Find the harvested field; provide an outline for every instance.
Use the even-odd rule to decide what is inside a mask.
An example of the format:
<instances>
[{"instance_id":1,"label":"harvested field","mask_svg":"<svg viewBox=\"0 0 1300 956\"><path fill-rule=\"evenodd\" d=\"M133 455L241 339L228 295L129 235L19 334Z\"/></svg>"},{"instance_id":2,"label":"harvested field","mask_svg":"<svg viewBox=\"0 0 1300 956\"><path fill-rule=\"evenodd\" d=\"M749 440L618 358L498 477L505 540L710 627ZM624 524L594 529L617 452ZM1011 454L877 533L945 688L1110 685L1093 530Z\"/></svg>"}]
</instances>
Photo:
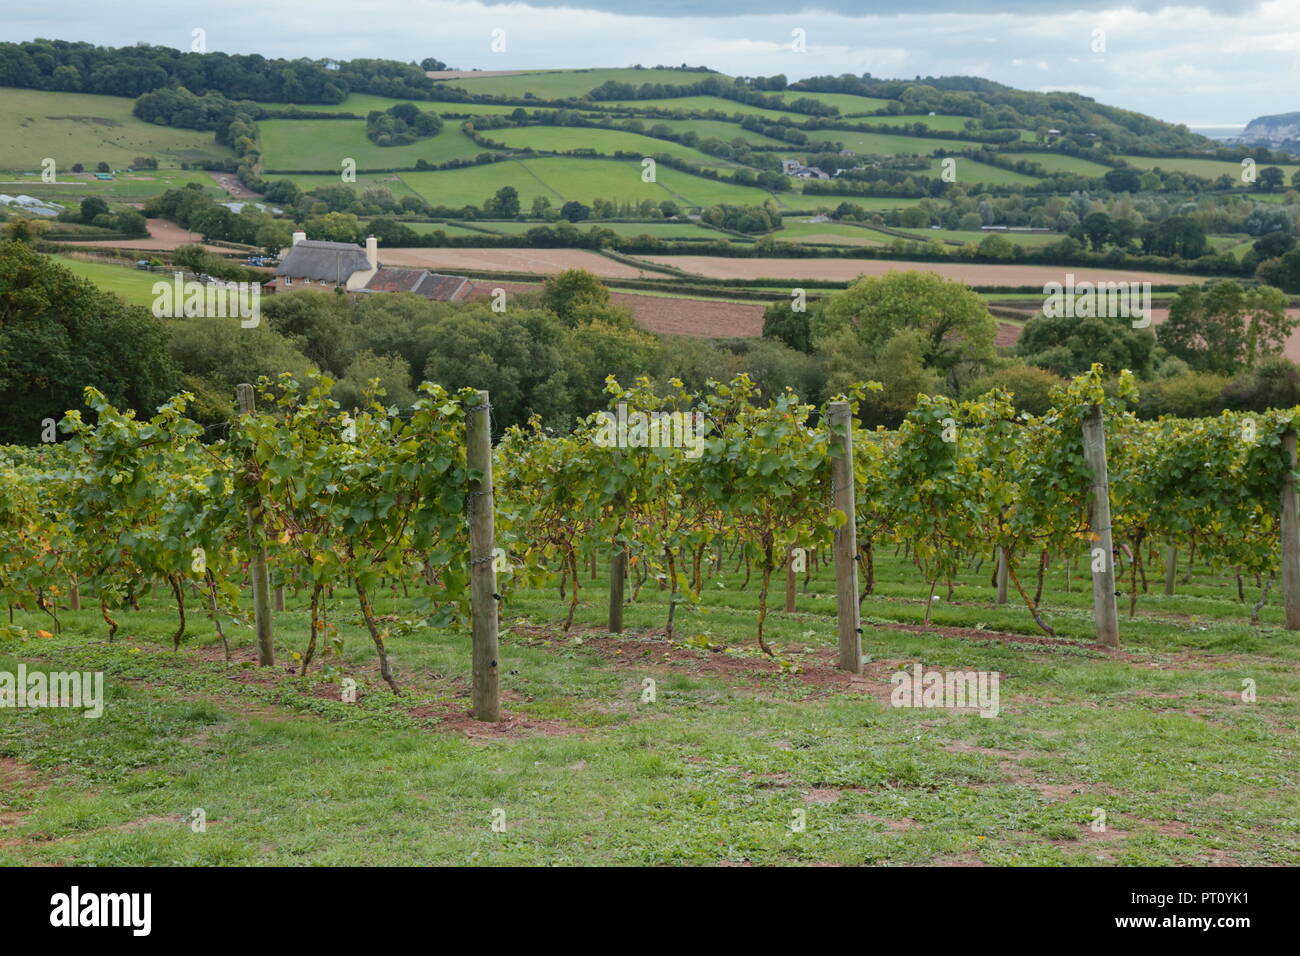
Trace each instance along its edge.
<instances>
[{"instance_id":1,"label":"harvested field","mask_svg":"<svg viewBox=\"0 0 1300 956\"><path fill-rule=\"evenodd\" d=\"M631 308L638 323L651 331L667 334L716 338L761 336L762 330L764 306L709 300L613 293L612 298L617 304Z\"/></svg>"},{"instance_id":2,"label":"harvested field","mask_svg":"<svg viewBox=\"0 0 1300 956\"><path fill-rule=\"evenodd\" d=\"M200 243L202 238L197 234L187 230L168 220L160 219L150 219L146 221L150 238L125 240L119 239L82 239L64 240L67 244L82 246L100 246L106 248L170 251L181 245ZM206 250L220 254L229 254L232 249L204 244Z\"/></svg>"},{"instance_id":3,"label":"harvested field","mask_svg":"<svg viewBox=\"0 0 1300 956\"><path fill-rule=\"evenodd\" d=\"M1022 331L1022 327L1011 323L1001 322L998 324L995 343L998 348L1013 346L1018 340Z\"/></svg>"},{"instance_id":4,"label":"harvested field","mask_svg":"<svg viewBox=\"0 0 1300 956\"><path fill-rule=\"evenodd\" d=\"M928 271L975 286L1041 286L1050 281L1063 281L1067 272L1073 273L1078 281L1148 281L1159 285L1199 283L1206 281L1205 277L1119 270L1023 265L1000 265L859 259L797 259L646 255L638 258L650 263L673 266L705 277L731 279L808 279L851 282L860 275L877 276L893 271Z\"/></svg>"},{"instance_id":5,"label":"harvested field","mask_svg":"<svg viewBox=\"0 0 1300 956\"><path fill-rule=\"evenodd\" d=\"M411 248L380 249L380 259L383 264L391 265L424 267L438 271L477 270L508 272L526 272L548 275L571 269L584 269L603 278L637 278L661 276L661 273L633 268L594 253L582 250L542 249Z\"/></svg>"},{"instance_id":6,"label":"harvested field","mask_svg":"<svg viewBox=\"0 0 1300 956\"><path fill-rule=\"evenodd\" d=\"M612 291L611 300L617 305L629 308L638 324L649 331L665 334L715 338L738 337L756 337L761 335L764 306L703 299L674 298ZM481 281L476 282L471 298L489 298L495 288L502 288L511 294L539 291L540 284Z\"/></svg>"}]
</instances>

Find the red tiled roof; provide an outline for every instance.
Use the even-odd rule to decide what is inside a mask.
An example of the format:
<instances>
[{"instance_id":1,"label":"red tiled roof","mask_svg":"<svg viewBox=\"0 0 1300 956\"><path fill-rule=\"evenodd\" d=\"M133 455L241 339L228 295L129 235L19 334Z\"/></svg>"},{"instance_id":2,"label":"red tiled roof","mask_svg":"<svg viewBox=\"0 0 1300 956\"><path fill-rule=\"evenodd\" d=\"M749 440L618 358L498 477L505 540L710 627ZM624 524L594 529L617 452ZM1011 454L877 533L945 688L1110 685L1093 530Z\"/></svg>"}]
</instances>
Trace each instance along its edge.
<instances>
[{"instance_id":1,"label":"red tiled roof","mask_svg":"<svg viewBox=\"0 0 1300 956\"><path fill-rule=\"evenodd\" d=\"M413 292L431 300L456 301L468 296L473 287L466 277L450 276L431 273L426 270L381 266L363 289L367 292Z\"/></svg>"},{"instance_id":2,"label":"red tiled roof","mask_svg":"<svg viewBox=\"0 0 1300 956\"><path fill-rule=\"evenodd\" d=\"M376 273L367 283L365 288L370 291L390 292L399 291L416 291L427 273L426 270L381 266Z\"/></svg>"}]
</instances>

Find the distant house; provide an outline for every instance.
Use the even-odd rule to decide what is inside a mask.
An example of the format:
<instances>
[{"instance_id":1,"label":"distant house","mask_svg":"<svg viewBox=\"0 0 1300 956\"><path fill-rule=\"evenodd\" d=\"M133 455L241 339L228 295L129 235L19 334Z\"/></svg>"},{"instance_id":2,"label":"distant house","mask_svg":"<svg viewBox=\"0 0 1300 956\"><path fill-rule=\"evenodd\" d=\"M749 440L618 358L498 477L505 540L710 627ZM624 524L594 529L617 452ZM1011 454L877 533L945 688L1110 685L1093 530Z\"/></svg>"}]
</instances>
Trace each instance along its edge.
<instances>
[{"instance_id":1,"label":"distant house","mask_svg":"<svg viewBox=\"0 0 1300 956\"><path fill-rule=\"evenodd\" d=\"M786 175L796 175L803 167L802 162L797 159L782 159L782 173Z\"/></svg>"},{"instance_id":2,"label":"distant house","mask_svg":"<svg viewBox=\"0 0 1300 956\"><path fill-rule=\"evenodd\" d=\"M283 251L273 280L263 284L263 291L270 293L299 288L341 288L347 291L364 293L405 291L441 301L456 301L466 298L474 287L466 277L433 274L427 270L379 266L376 236L367 236L365 248L356 244L307 239L305 232L294 232L292 245Z\"/></svg>"},{"instance_id":3,"label":"distant house","mask_svg":"<svg viewBox=\"0 0 1300 956\"><path fill-rule=\"evenodd\" d=\"M109 172L96 172L94 175L97 180L113 180L113 174Z\"/></svg>"}]
</instances>

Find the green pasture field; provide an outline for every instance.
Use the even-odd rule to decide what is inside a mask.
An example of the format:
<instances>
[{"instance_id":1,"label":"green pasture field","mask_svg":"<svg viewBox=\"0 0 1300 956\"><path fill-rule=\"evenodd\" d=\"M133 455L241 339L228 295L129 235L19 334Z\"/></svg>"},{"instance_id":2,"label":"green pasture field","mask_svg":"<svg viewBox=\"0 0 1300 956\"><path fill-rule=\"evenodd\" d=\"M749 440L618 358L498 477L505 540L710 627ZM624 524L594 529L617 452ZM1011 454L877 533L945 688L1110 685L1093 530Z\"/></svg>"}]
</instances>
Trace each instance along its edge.
<instances>
[{"instance_id":1,"label":"green pasture field","mask_svg":"<svg viewBox=\"0 0 1300 956\"><path fill-rule=\"evenodd\" d=\"M369 186L382 186L388 188L396 198L419 195L415 190L406 185L401 177L408 174L389 173L357 174L355 183L343 183L339 173L329 173L313 174L303 174L281 175L268 174L265 178L270 181L281 180L292 181L302 189L307 191L326 186L350 185L359 195ZM456 205L463 205L469 200L462 200Z\"/></svg>"},{"instance_id":2,"label":"green pasture field","mask_svg":"<svg viewBox=\"0 0 1300 956\"><path fill-rule=\"evenodd\" d=\"M991 235L1000 235L1016 245L1028 248L1035 248L1051 244L1065 237L1061 234L1051 233L1033 233L987 232L976 230L964 230L930 229L910 229L900 230L914 236L918 241L939 240L978 244Z\"/></svg>"},{"instance_id":3,"label":"green pasture field","mask_svg":"<svg viewBox=\"0 0 1300 956\"><path fill-rule=\"evenodd\" d=\"M751 145L772 146L785 146L793 151L800 148L793 144L749 130L735 123L717 120L680 120L639 117L647 129L660 123L666 125L676 133L694 132L702 140L715 138L729 144L739 137Z\"/></svg>"},{"instance_id":4,"label":"green pasture field","mask_svg":"<svg viewBox=\"0 0 1300 956\"><path fill-rule=\"evenodd\" d=\"M474 236L481 237L485 234L479 230L467 228L460 224L437 222L403 222L402 224L420 235L429 234L441 230L449 236Z\"/></svg>"},{"instance_id":5,"label":"green pasture field","mask_svg":"<svg viewBox=\"0 0 1300 956\"><path fill-rule=\"evenodd\" d=\"M996 186L1034 185L1042 181L1040 178L1001 168L964 157L953 157L956 161L956 172L957 182L975 183L981 185ZM943 159L934 157L930 164L929 176L938 177L941 173Z\"/></svg>"},{"instance_id":6,"label":"green pasture field","mask_svg":"<svg viewBox=\"0 0 1300 956\"><path fill-rule=\"evenodd\" d=\"M922 200L914 197L888 197L835 195L827 196L809 194L791 202L803 208L823 208L831 211L842 202L847 201L868 211L880 211L903 208L918 204Z\"/></svg>"},{"instance_id":7,"label":"green pasture field","mask_svg":"<svg viewBox=\"0 0 1300 956\"><path fill-rule=\"evenodd\" d=\"M461 169L402 173L402 182L431 203L453 205L480 204L504 185L516 187L525 207L538 195L547 196L553 203L574 200L588 203L597 198L616 200L671 199L683 204L705 206L724 202L759 206L770 194L761 189L720 182L661 166L657 168L656 183L644 183L641 178L642 168L639 162L561 157L540 157L529 159L512 160ZM778 197L777 202L789 202L789 198Z\"/></svg>"},{"instance_id":8,"label":"green pasture field","mask_svg":"<svg viewBox=\"0 0 1300 956\"><path fill-rule=\"evenodd\" d=\"M970 141L950 140L882 133L867 133L839 128L830 128L817 131L818 137L842 142L844 147L861 154L888 156L895 155L908 155L927 156L940 149L954 151L978 145Z\"/></svg>"},{"instance_id":9,"label":"green pasture field","mask_svg":"<svg viewBox=\"0 0 1300 956\"><path fill-rule=\"evenodd\" d=\"M0 172L0 192L26 194L55 201L76 200L94 195L111 202L135 202L197 182L207 194L217 197L227 196L210 173L200 170L167 169L143 170L130 174L123 173L108 181L97 180L87 174L62 173L56 183L42 183L37 174L17 174Z\"/></svg>"},{"instance_id":10,"label":"green pasture field","mask_svg":"<svg viewBox=\"0 0 1300 956\"><path fill-rule=\"evenodd\" d=\"M1105 165L1077 157L1058 153L1043 152L1005 154L1002 158L1013 160L1025 160L1039 163L1048 173L1063 172L1093 178L1104 176L1111 169Z\"/></svg>"},{"instance_id":11,"label":"green pasture field","mask_svg":"<svg viewBox=\"0 0 1300 956\"><path fill-rule=\"evenodd\" d=\"M530 93L538 99L545 100L581 97L610 80L640 85L646 83L689 85L699 82L710 74L670 69L598 69L537 71L515 75L441 80L441 84L458 87L476 95L522 97Z\"/></svg>"},{"instance_id":12,"label":"green pasture field","mask_svg":"<svg viewBox=\"0 0 1300 956\"><path fill-rule=\"evenodd\" d=\"M441 114L502 115L511 113L518 107L508 105L416 100L385 97L362 93L350 93L341 104L296 104L297 109L310 112L349 112L363 118L371 111L384 111L400 103L412 103L423 111ZM275 106L286 108L292 104L265 104L269 107Z\"/></svg>"},{"instance_id":13,"label":"green pasture field","mask_svg":"<svg viewBox=\"0 0 1300 956\"><path fill-rule=\"evenodd\" d=\"M40 171L43 158L53 158L61 174L79 162L92 171L100 160L118 168L127 168L137 156L155 157L162 166L175 167L183 160L232 157L230 150L215 143L213 133L160 126L145 122L132 115L133 98L11 88L0 88L0 128L6 132L0 139L0 169Z\"/></svg>"},{"instance_id":14,"label":"green pasture field","mask_svg":"<svg viewBox=\"0 0 1300 956\"><path fill-rule=\"evenodd\" d=\"M1209 237L1209 241L1216 252L1227 252L1239 259L1251 249L1257 237L1240 234L1238 235L1214 235Z\"/></svg>"},{"instance_id":15,"label":"green pasture field","mask_svg":"<svg viewBox=\"0 0 1300 956\"><path fill-rule=\"evenodd\" d=\"M603 155L612 155L618 152L636 153L644 157L660 154L666 154L702 166L734 169L738 165L692 148L670 141L621 130L613 130L583 127L529 126L527 127L486 131L489 139L515 149L531 148L535 150L558 152L569 152L580 149L592 149Z\"/></svg>"},{"instance_id":16,"label":"green pasture field","mask_svg":"<svg viewBox=\"0 0 1300 956\"><path fill-rule=\"evenodd\" d=\"M921 124L932 130L950 132L964 132L966 122L972 117L951 115L899 114L897 115L877 115L854 117L853 122L874 125L905 126Z\"/></svg>"},{"instance_id":17,"label":"green pasture field","mask_svg":"<svg viewBox=\"0 0 1300 956\"><path fill-rule=\"evenodd\" d=\"M813 99L825 104L839 108L841 116L853 116L870 113L886 108L891 101L887 99L839 93L811 92L799 90L788 90L766 95L778 95L786 105L800 99Z\"/></svg>"},{"instance_id":18,"label":"green pasture field","mask_svg":"<svg viewBox=\"0 0 1300 956\"><path fill-rule=\"evenodd\" d=\"M655 108L688 112L719 111L730 116L735 114L760 116L773 120L784 118L800 122L811 117L807 115L783 110L776 110L752 106L734 100L713 96L687 96L670 98L622 101L618 101L596 104L605 107L617 106L621 108L650 109ZM648 121L653 118L643 118Z\"/></svg>"},{"instance_id":19,"label":"green pasture field","mask_svg":"<svg viewBox=\"0 0 1300 956\"><path fill-rule=\"evenodd\" d=\"M463 132L458 121L448 121L437 135L404 146L381 147L366 138L366 126L363 120L286 120L265 120L259 123L264 155L264 165L267 170L314 170L338 172L345 157L354 159L358 169L384 169L414 167L420 158L435 164L449 161L471 159L481 153L492 152L478 145Z\"/></svg>"},{"instance_id":20,"label":"green pasture field","mask_svg":"<svg viewBox=\"0 0 1300 956\"><path fill-rule=\"evenodd\" d=\"M1240 162L1193 158L1173 158L1134 156L1118 156L1136 169L1145 170L1159 168L1167 172L1181 172L1214 180L1225 173L1240 182L1242 167ZM1257 171L1270 166L1276 166L1282 169L1288 183L1296 171L1300 169L1300 165L1290 164L1263 163L1257 165Z\"/></svg>"},{"instance_id":21,"label":"green pasture field","mask_svg":"<svg viewBox=\"0 0 1300 956\"><path fill-rule=\"evenodd\" d=\"M151 290L155 282L168 280L167 274L148 272L135 269L129 264L119 265L103 262L85 260L68 256L54 256L59 263L80 277L90 281L103 290L115 293L130 304L150 307L155 298ZM147 257L150 253L141 253Z\"/></svg>"},{"instance_id":22,"label":"green pasture field","mask_svg":"<svg viewBox=\"0 0 1300 956\"><path fill-rule=\"evenodd\" d=\"M726 241L734 237L720 231L688 222L609 222L586 220L571 224L585 233L594 227L611 231L621 236L633 236L648 235L664 239L709 239ZM507 235L521 235L531 229L541 226L557 226L559 221L516 221L478 220L477 224L494 232Z\"/></svg>"},{"instance_id":23,"label":"green pasture field","mask_svg":"<svg viewBox=\"0 0 1300 956\"><path fill-rule=\"evenodd\" d=\"M0 638L0 670L102 671L106 706L97 720L69 708L0 708L2 865L801 864L1127 866L1292 865L1300 851L1300 792L1293 784L1300 753L1300 640L1281 627L1276 595L1254 627L1229 578L1198 573L1171 598L1155 583L1121 624L1123 651L1094 647L1086 555L1078 554L1069 591L1059 565L1047 575L1044 608L1062 640L1042 643L1023 605L994 603L988 562L964 572L932 602L916 568L879 548L875 592L862 602L864 674L855 680L835 670L835 576L826 564L798 585L795 613L780 611L783 583L776 584L766 628L777 659L765 661L754 642L757 573L748 581L729 555L698 606L678 605L674 639L665 637L666 597L650 580L627 607L622 637L605 633L605 577L583 575L573 629L564 632L557 591L504 589L499 657L505 725L469 721L469 631L424 626L399 588L375 596L403 697L383 686L352 595L339 586L324 615L343 643L337 673L359 682L357 703L343 703L338 681L298 673L307 630L306 595L292 593L275 620L276 668L256 668L250 629L225 620L235 659L225 663L212 626L193 598L181 650L170 650L177 617L167 598L147 596L140 612L114 611L123 628L110 644L92 593L84 611L59 611L63 632L45 639L49 616L19 609L14 617L29 639ZM960 709L891 707L892 674L926 670L994 672L1000 681L996 717ZM205 833L190 828L195 807L206 815ZM1241 699L1247 678L1258 687L1253 703Z\"/></svg>"},{"instance_id":24,"label":"green pasture field","mask_svg":"<svg viewBox=\"0 0 1300 956\"><path fill-rule=\"evenodd\" d=\"M835 237L843 241L832 244L857 245L879 245L889 242L887 238L882 241L880 234L866 228L834 222L814 223L803 221L804 217L784 217L782 229L767 234L777 241L792 242L803 242L809 237Z\"/></svg>"}]
</instances>

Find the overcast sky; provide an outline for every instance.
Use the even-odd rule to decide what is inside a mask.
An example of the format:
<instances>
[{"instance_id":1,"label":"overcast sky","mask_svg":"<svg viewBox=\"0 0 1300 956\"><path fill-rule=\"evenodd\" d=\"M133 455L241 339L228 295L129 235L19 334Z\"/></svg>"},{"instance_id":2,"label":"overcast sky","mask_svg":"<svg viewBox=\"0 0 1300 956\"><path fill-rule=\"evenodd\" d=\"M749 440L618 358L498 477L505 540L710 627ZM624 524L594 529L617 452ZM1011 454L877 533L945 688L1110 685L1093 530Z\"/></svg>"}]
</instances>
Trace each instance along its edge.
<instances>
[{"instance_id":1,"label":"overcast sky","mask_svg":"<svg viewBox=\"0 0 1300 956\"><path fill-rule=\"evenodd\" d=\"M118 46L144 41L189 49L192 28L203 27L209 49L280 56L421 58L432 55L460 68L505 69L678 64L706 65L730 74L803 76L868 72L881 77L972 74L1030 90L1070 90L1167 120L1195 125L1242 123L1257 115L1300 110L1300 0L1211 0L1193 5L1173 5L1154 0L810 0L532 0L523 4L447 0L216 0L188 6L169 0L43 0L39 3L6 3L0 14L0 39L61 38ZM806 53L791 50L792 31L805 31ZM505 30L505 52L491 52L494 29Z\"/></svg>"}]
</instances>

